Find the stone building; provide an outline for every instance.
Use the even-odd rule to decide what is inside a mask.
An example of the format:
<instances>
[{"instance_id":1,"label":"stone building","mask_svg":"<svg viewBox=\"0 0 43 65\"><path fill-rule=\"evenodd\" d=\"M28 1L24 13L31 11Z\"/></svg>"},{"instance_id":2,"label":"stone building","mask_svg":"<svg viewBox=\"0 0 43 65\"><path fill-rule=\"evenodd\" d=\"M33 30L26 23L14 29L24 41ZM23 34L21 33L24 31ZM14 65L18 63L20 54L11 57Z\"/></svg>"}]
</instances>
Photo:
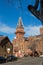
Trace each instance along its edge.
<instances>
[{"instance_id":1,"label":"stone building","mask_svg":"<svg viewBox=\"0 0 43 65\"><path fill-rule=\"evenodd\" d=\"M40 34L43 34L43 27L41 27L40 30Z\"/></svg>"},{"instance_id":2,"label":"stone building","mask_svg":"<svg viewBox=\"0 0 43 65\"><path fill-rule=\"evenodd\" d=\"M0 36L0 56L2 56L6 57L13 54L13 46L8 37L6 36Z\"/></svg>"},{"instance_id":3,"label":"stone building","mask_svg":"<svg viewBox=\"0 0 43 65\"><path fill-rule=\"evenodd\" d=\"M25 37L24 35L25 33L24 28L21 17L20 17L17 25L15 33L16 37L17 38L13 39L12 44L13 42L13 54L18 51L22 51L20 52L25 53L31 54L31 53L35 54L36 52L40 55L41 54L43 54L43 32L40 28L40 31L42 34L35 36Z\"/></svg>"},{"instance_id":4,"label":"stone building","mask_svg":"<svg viewBox=\"0 0 43 65\"><path fill-rule=\"evenodd\" d=\"M24 48L25 44L24 37L25 32L24 31L24 27L23 26L21 17L20 17L17 25L15 33L16 37L17 38L12 41L13 45L13 54L15 50L16 51L20 50L22 53L25 49Z\"/></svg>"},{"instance_id":5,"label":"stone building","mask_svg":"<svg viewBox=\"0 0 43 65\"><path fill-rule=\"evenodd\" d=\"M37 51L36 52L40 55L43 54L43 35L36 35L38 36L33 36L33 38L30 38L29 36L29 42L30 40L29 44L29 48L34 51L33 52Z\"/></svg>"}]
</instances>

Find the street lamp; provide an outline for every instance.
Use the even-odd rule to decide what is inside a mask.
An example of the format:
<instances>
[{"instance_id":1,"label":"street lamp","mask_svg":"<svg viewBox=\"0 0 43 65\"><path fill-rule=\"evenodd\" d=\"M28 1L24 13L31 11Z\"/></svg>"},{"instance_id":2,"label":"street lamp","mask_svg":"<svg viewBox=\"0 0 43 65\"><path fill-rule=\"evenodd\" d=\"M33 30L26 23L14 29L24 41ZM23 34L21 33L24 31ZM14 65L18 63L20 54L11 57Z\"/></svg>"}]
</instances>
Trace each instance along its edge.
<instances>
[{"instance_id":1,"label":"street lamp","mask_svg":"<svg viewBox=\"0 0 43 65\"><path fill-rule=\"evenodd\" d=\"M10 53L10 48L7 48L7 53Z\"/></svg>"}]
</instances>

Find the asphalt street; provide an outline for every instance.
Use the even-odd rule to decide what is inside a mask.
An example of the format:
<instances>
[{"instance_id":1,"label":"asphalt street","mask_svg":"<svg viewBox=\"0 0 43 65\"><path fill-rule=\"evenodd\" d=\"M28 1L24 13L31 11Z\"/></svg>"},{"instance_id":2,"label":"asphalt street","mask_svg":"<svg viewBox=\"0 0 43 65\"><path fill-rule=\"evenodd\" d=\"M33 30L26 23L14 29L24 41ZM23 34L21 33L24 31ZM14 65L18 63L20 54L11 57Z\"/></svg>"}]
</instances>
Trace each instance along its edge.
<instances>
[{"instance_id":1,"label":"asphalt street","mask_svg":"<svg viewBox=\"0 0 43 65\"><path fill-rule=\"evenodd\" d=\"M43 58L35 57L25 57L21 59L18 59L17 61L5 63L4 64L0 64L1 65L43 65Z\"/></svg>"}]
</instances>

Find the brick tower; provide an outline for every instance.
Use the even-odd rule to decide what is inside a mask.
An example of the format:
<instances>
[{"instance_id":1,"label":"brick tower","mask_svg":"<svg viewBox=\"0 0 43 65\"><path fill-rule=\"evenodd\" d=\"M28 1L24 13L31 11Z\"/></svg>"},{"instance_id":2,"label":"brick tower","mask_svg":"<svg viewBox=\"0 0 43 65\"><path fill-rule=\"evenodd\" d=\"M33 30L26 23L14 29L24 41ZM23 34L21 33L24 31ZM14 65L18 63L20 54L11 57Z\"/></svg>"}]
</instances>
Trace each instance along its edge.
<instances>
[{"instance_id":1,"label":"brick tower","mask_svg":"<svg viewBox=\"0 0 43 65\"><path fill-rule=\"evenodd\" d=\"M19 20L17 25L15 35L16 33L16 38L18 38L19 39L24 37L24 33L25 34L23 25L21 17L19 17Z\"/></svg>"},{"instance_id":2,"label":"brick tower","mask_svg":"<svg viewBox=\"0 0 43 65\"><path fill-rule=\"evenodd\" d=\"M24 48L24 34L25 34L23 25L21 17L19 17L18 23L16 28L15 35L16 35L16 39L13 40L13 53L15 50L20 51L18 50L22 51Z\"/></svg>"}]
</instances>

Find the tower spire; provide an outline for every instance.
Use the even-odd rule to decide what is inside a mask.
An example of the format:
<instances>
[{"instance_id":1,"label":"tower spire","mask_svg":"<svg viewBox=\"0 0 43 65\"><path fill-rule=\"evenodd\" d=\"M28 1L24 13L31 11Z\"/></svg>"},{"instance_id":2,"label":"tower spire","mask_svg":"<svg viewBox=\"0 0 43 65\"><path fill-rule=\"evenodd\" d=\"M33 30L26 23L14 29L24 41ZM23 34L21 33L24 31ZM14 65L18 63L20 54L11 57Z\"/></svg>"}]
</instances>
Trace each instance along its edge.
<instances>
[{"instance_id":1,"label":"tower spire","mask_svg":"<svg viewBox=\"0 0 43 65\"><path fill-rule=\"evenodd\" d=\"M22 34L24 35L25 34L24 29L23 22L22 24L22 19L23 18L19 17L18 24L17 25L15 34L21 33L19 34L23 35Z\"/></svg>"},{"instance_id":2,"label":"tower spire","mask_svg":"<svg viewBox=\"0 0 43 65\"><path fill-rule=\"evenodd\" d=\"M19 17L18 24L17 23L17 28L25 28L23 26L22 19L23 18Z\"/></svg>"}]
</instances>

